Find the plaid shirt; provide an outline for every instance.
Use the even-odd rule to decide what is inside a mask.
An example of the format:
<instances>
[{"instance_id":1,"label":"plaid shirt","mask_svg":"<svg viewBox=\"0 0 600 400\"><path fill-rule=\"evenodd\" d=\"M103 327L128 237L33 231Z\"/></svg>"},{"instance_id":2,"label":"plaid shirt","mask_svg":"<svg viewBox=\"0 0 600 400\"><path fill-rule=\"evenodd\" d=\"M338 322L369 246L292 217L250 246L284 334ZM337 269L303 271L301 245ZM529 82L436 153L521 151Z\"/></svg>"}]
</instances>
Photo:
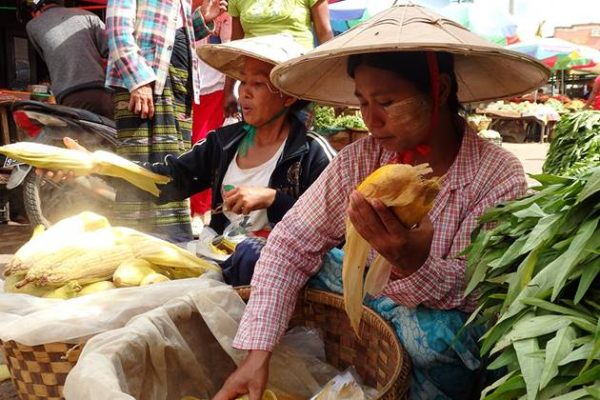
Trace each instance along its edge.
<instances>
[{"instance_id":1,"label":"plaid shirt","mask_svg":"<svg viewBox=\"0 0 600 400\"><path fill-rule=\"evenodd\" d=\"M235 347L242 349L271 350L278 342L286 329L296 303L297 295L310 277L318 272L324 254L343 239L345 232L345 211L350 193L365 177L377 168L391 161L395 154L384 149L374 139L368 138L345 148L305 193L272 232L256 266L252 282L252 293L234 343ZM442 188L429 215L433 223L434 233L430 256L417 272L405 278L392 277L384 293L400 305L415 307L421 304L430 308L473 311L477 300L475 296L464 298L465 276L465 260L457 256L470 242L470 235L480 215L488 208L502 201L513 199L526 193L527 185L522 166L518 159L503 149L478 137L474 132L466 131L456 160L448 172Z\"/></svg>"},{"instance_id":2,"label":"plaid shirt","mask_svg":"<svg viewBox=\"0 0 600 400\"><path fill-rule=\"evenodd\" d=\"M199 66L195 48L195 40L201 39L210 34L212 23L206 25L198 7L192 14L190 0L108 0L106 22L109 50L106 82L107 86L121 87L131 91L146 84L154 82L154 93L158 95L162 94L169 71L178 18L182 6L185 19L183 24L189 41L189 45L194 94L194 101L198 104L200 84Z\"/></svg>"}]
</instances>

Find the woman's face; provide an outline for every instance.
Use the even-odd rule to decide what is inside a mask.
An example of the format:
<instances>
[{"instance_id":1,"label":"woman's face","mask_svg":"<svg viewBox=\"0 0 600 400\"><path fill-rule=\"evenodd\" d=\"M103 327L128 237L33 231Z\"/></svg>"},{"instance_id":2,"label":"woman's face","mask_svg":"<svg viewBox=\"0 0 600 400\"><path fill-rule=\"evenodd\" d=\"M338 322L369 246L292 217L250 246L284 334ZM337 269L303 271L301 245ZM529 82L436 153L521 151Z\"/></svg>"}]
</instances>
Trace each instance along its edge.
<instances>
[{"instance_id":1,"label":"woman's face","mask_svg":"<svg viewBox=\"0 0 600 400\"><path fill-rule=\"evenodd\" d=\"M363 118L373 137L386 149L397 152L413 149L428 139L431 117L431 108L428 98L416 88L414 84L402 78L393 72L365 65L359 65L355 71L355 93L359 101Z\"/></svg>"},{"instance_id":2,"label":"woman's face","mask_svg":"<svg viewBox=\"0 0 600 400\"><path fill-rule=\"evenodd\" d=\"M246 58L242 72L242 77L239 88L239 101L244 119L248 123L255 126L260 126L267 122L277 113L285 107L291 105L294 101L291 97L281 94L271 83L269 77L270 72L273 67L271 64L250 58Z\"/></svg>"}]
</instances>

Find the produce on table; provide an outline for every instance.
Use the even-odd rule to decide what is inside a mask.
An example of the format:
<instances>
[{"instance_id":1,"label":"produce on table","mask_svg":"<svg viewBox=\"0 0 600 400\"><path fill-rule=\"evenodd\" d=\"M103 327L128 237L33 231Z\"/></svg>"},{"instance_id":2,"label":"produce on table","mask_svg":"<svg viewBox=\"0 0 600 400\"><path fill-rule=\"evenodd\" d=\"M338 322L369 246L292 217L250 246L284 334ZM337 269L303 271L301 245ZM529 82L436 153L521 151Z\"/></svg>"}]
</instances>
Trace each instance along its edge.
<instances>
[{"instance_id":1,"label":"produce on table","mask_svg":"<svg viewBox=\"0 0 600 400\"><path fill-rule=\"evenodd\" d=\"M428 164L421 164L414 167L406 164L387 164L377 169L358 185L357 190L368 199L378 199L393 210L396 215L405 226L411 227L420 222L432 207L435 198L440 189L440 178L424 179L424 176L432 172ZM389 279L392 267L382 256L378 255L369 269L365 280L364 273L369 252L371 248L368 242L360 236L349 219L346 219L346 243L344 249L343 273L344 305L352 326L358 336L362 312L362 304L366 293L376 295L382 292Z\"/></svg>"},{"instance_id":2,"label":"produce on table","mask_svg":"<svg viewBox=\"0 0 600 400\"><path fill-rule=\"evenodd\" d=\"M575 100L570 101L564 105L566 108L571 111L580 111L584 109L586 104L584 101L575 99Z\"/></svg>"},{"instance_id":3,"label":"produce on table","mask_svg":"<svg viewBox=\"0 0 600 400\"><path fill-rule=\"evenodd\" d=\"M313 110L313 126L315 130L320 131L324 129L329 129L335 126L335 110L331 107L326 106L322 106L316 105Z\"/></svg>"},{"instance_id":4,"label":"produce on table","mask_svg":"<svg viewBox=\"0 0 600 400\"><path fill-rule=\"evenodd\" d=\"M173 279L196 277L210 270L219 271L218 267L173 244L131 229L122 227L111 227L105 218L89 211L60 221L43 232L38 229L29 241L18 250L6 266L4 273L6 278L4 288L6 292L30 294L35 296L66 299L77 296L111 289L115 287L125 287L151 284Z\"/></svg>"},{"instance_id":5,"label":"produce on table","mask_svg":"<svg viewBox=\"0 0 600 400\"><path fill-rule=\"evenodd\" d=\"M596 166L600 164L600 112L596 111L583 111L563 116L555 127L552 141L543 168L544 173L560 175L577 175L592 167Z\"/></svg>"},{"instance_id":6,"label":"produce on table","mask_svg":"<svg viewBox=\"0 0 600 400\"><path fill-rule=\"evenodd\" d=\"M32 142L19 142L12 144L0 146L0 153L12 159L25 163L34 167L55 170L72 171L77 175L97 174L121 178L128 181L135 186L156 196L160 195L156 184L165 184L171 181L169 177L154 173L124 158L112 153L99 150L92 153L84 151L69 149Z\"/></svg>"},{"instance_id":7,"label":"produce on table","mask_svg":"<svg viewBox=\"0 0 600 400\"><path fill-rule=\"evenodd\" d=\"M332 107L324 106L315 106L313 112L313 127L317 132L335 129L341 129L368 130L361 116L359 111L357 111L351 115L341 115L336 118L334 109Z\"/></svg>"},{"instance_id":8,"label":"produce on table","mask_svg":"<svg viewBox=\"0 0 600 400\"><path fill-rule=\"evenodd\" d=\"M600 390L600 247L600 168L595 168L582 177L561 177L550 175L540 175L535 177L541 184L533 195L487 210L481 218L479 227L474 231L472 243L466 250L468 283L465 295L477 290L480 294L480 305L472 318L479 316L481 322L494 323L482 338L481 353L497 356L488 368L493 369L507 368L508 373L483 391L482 399L563 399L597 398Z\"/></svg>"},{"instance_id":9,"label":"produce on table","mask_svg":"<svg viewBox=\"0 0 600 400\"><path fill-rule=\"evenodd\" d=\"M558 102L547 104L534 103L527 101L519 103L499 101L489 103L483 111L486 112L492 113L496 111L505 112L511 112L520 115L554 114L565 111L562 103ZM556 109L560 107L560 111Z\"/></svg>"}]
</instances>

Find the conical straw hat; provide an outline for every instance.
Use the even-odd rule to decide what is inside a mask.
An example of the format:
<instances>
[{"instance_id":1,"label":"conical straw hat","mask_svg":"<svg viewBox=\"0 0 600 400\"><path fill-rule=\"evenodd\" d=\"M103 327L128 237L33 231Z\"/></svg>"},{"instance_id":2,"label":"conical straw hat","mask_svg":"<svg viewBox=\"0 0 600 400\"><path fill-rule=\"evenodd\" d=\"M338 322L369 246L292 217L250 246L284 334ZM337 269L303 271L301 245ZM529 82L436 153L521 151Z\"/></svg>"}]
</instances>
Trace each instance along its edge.
<instances>
[{"instance_id":1,"label":"conical straw hat","mask_svg":"<svg viewBox=\"0 0 600 400\"><path fill-rule=\"evenodd\" d=\"M354 93L354 83L346 71L348 56L356 54L398 51L442 51L454 54L459 102L466 103L485 101L510 97L532 91L545 83L550 73L548 68L529 56L502 48L489 42L458 24L443 17L426 8L412 4L405 4L391 7L352 29L297 58L281 64L272 71L271 80L279 89L289 95L326 104L348 106L359 105Z\"/></svg>"},{"instance_id":2,"label":"conical straw hat","mask_svg":"<svg viewBox=\"0 0 600 400\"><path fill-rule=\"evenodd\" d=\"M249 57L263 61L274 65L278 65L295 57L300 56L306 52L306 49L295 41L291 35L287 34L281 34L277 35L267 35L232 41L224 44L212 44L199 46L197 51L200 58L206 63L215 69L237 80L240 80L245 58Z\"/></svg>"}]
</instances>

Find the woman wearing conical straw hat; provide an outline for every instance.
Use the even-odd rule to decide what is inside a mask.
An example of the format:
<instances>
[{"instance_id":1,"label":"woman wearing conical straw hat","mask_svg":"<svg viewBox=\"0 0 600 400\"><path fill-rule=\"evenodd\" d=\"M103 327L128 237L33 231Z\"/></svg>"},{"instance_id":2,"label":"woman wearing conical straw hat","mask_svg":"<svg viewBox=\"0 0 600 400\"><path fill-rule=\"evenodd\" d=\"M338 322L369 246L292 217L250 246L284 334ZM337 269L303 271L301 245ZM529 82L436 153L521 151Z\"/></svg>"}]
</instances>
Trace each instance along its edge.
<instances>
[{"instance_id":1,"label":"woman wearing conical straw hat","mask_svg":"<svg viewBox=\"0 0 600 400\"><path fill-rule=\"evenodd\" d=\"M250 399L257 399L267 382L270 353L282 336L294 309L296 297L311 276L311 285L341 292L341 251L332 248L343 241L347 217L358 232L391 266L391 278L381 295L368 304L391 321L413 364L408 397L416 399L467 399L477 396L479 373L483 367L477 346L479 332L469 327L457 335L476 305L476 296L465 296L465 260L460 253L470 242L470 235L484 209L525 194L527 185L520 162L501 147L481 139L469 129L459 114L461 104L509 97L530 91L547 81L550 72L534 59L493 45L462 27L420 6L402 5L386 10L357 27L298 58L273 69L272 80L285 93L322 103L359 106L371 136L344 148L310 189L305 193L271 234L258 262L252 281L252 293L233 346L251 351L216 396L217 400L235 398L238 393L250 393ZM354 188L380 166L394 162L431 165L433 176L444 177L440 191L429 214L416 226L404 226L392 211L377 200L368 201Z\"/></svg>"}]
</instances>

